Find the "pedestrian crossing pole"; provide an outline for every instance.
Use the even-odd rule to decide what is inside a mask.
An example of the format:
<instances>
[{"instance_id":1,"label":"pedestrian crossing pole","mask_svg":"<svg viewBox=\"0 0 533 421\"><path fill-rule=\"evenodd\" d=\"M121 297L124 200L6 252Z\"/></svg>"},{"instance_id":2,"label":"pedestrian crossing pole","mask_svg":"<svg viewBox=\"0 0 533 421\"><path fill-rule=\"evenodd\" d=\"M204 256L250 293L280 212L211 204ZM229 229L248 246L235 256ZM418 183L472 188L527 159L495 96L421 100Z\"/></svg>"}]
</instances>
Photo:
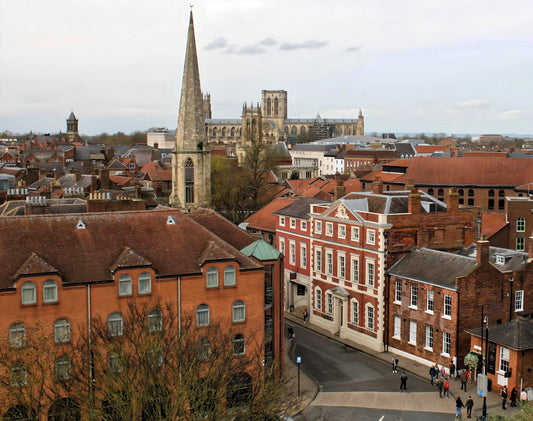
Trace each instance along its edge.
<instances>
[{"instance_id":1,"label":"pedestrian crossing pole","mask_svg":"<svg viewBox=\"0 0 533 421\"><path fill-rule=\"evenodd\" d=\"M299 356L297 356L296 360L298 368L298 387L297 396L300 397L301 397L300 386L300 375L301 357Z\"/></svg>"}]
</instances>

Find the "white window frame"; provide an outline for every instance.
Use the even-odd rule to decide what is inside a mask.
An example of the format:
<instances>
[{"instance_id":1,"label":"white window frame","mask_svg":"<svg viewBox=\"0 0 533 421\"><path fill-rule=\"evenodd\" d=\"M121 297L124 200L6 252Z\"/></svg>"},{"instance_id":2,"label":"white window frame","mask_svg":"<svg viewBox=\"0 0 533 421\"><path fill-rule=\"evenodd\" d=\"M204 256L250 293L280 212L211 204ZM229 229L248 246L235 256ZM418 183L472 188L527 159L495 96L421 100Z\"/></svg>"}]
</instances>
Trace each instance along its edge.
<instances>
[{"instance_id":1,"label":"white window frame","mask_svg":"<svg viewBox=\"0 0 533 421\"><path fill-rule=\"evenodd\" d=\"M326 275L331 276L333 275L333 251L329 250L326 250Z\"/></svg>"},{"instance_id":2,"label":"white window frame","mask_svg":"<svg viewBox=\"0 0 533 421\"><path fill-rule=\"evenodd\" d=\"M401 304L402 296L403 281L397 279L395 282L394 303L399 304Z\"/></svg>"},{"instance_id":3,"label":"white window frame","mask_svg":"<svg viewBox=\"0 0 533 421\"><path fill-rule=\"evenodd\" d=\"M316 221L315 224L315 233L318 234L322 234L322 221Z\"/></svg>"},{"instance_id":4,"label":"white window frame","mask_svg":"<svg viewBox=\"0 0 533 421\"><path fill-rule=\"evenodd\" d=\"M338 253L338 263L337 272L338 272L337 276L341 279L345 279L346 271L345 265L346 259L345 254L343 253Z\"/></svg>"},{"instance_id":5,"label":"white window frame","mask_svg":"<svg viewBox=\"0 0 533 421\"><path fill-rule=\"evenodd\" d=\"M279 218L279 222L280 226L285 226L285 218L284 216L280 216Z\"/></svg>"},{"instance_id":6,"label":"white window frame","mask_svg":"<svg viewBox=\"0 0 533 421\"><path fill-rule=\"evenodd\" d=\"M305 269L307 268L307 244L305 243L300 243L300 266Z\"/></svg>"},{"instance_id":7,"label":"white window frame","mask_svg":"<svg viewBox=\"0 0 533 421\"><path fill-rule=\"evenodd\" d=\"M338 227L338 238L343 239L347 238L346 237L346 226L343 224L339 224Z\"/></svg>"},{"instance_id":8,"label":"white window frame","mask_svg":"<svg viewBox=\"0 0 533 421\"><path fill-rule=\"evenodd\" d=\"M198 304L196 311L196 324L198 327L205 326L209 326L210 322L210 310L208 305L204 303L203 303L199 305Z\"/></svg>"},{"instance_id":9,"label":"white window frame","mask_svg":"<svg viewBox=\"0 0 533 421\"><path fill-rule=\"evenodd\" d=\"M367 259L366 262L366 285L369 287L375 287L376 281L375 260L373 259Z\"/></svg>"},{"instance_id":10,"label":"white window frame","mask_svg":"<svg viewBox=\"0 0 533 421\"><path fill-rule=\"evenodd\" d=\"M291 229L295 229L296 227L296 222L295 218L290 218L290 227Z\"/></svg>"},{"instance_id":11,"label":"white window frame","mask_svg":"<svg viewBox=\"0 0 533 421\"><path fill-rule=\"evenodd\" d=\"M279 240L279 250L282 255L285 255L285 239L282 237L280 237Z\"/></svg>"},{"instance_id":12,"label":"white window frame","mask_svg":"<svg viewBox=\"0 0 533 421\"><path fill-rule=\"evenodd\" d=\"M163 315L161 310L157 308L153 308L155 309L150 310L148 314L148 328L150 332L157 332L162 331L163 327Z\"/></svg>"},{"instance_id":13,"label":"white window frame","mask_svg":"<svg viewBox=\"0 0 533 421\"><path fill-rule=\"evenodd\" d=\"M430 289L427 289L426 292L426 312L432 314L434 314L434 290Z\"/></svg>"},{"instance_id":14,"label":"white window frame","mask_svg":"<svg viewBox=\"0 0 533 421\"><path fill-rule=\"evenodd\" d=\"M151 292L151 282L152 278L149 272L142 272L138 277L138 290L139 294L150 294Z\"/></svg>"},{"instance_id":15,"label":"white window frame","mask_svg":"<svg viewBox=\"0 0 533 421\"><path fill-rule=\"evenodd\" d=\"M410 299L409 303L410 303L409 307L413 309L417 309L418 305L418 284L411 284L410 289Z\"/></svg>"},{"instance_id":16,"label":"white window frame","mask_svg":"<svg viewBox=\"0 0 533 421\"><path fill-rule=\"evenodd\" d=\"M209 288L217 288L219 285L219 273L218 268L214 266L211 266L207 269L206 274L206 287Z\"/></svg>"},{"instance_id":17,"label":"white window frame","mask_svg":"<svg viewBox=\"0 0 533 421\"><path fill-rule=\"evenodd\" d=\"M113 313L108 316L108 328L109 336L115 337L118 336L122 336L123 334L123 318L121 314L119 313Z\"/></svg>"},{"instance_id":18,"label":"white window frame","mask_svg":"<svg viewBox=\"0 0 533 421\"><path fill-rule=\"evenodd\" d=\"M443 331L442 334L442 355L445 356L450 356L451 346L451 333Z\"/></svg>"},{"instance_id":19,"label":"white window frame","mask_svg":"<svg viewBox=\"0 0 533 421\"><path fill-rule=\"evenodd\" d=\"M369 244L374 245L375 243L375 230L373 229L367 229L367 235L366 242Z\"/></svg>"},{"instance_id":20,"label":"white window frame","mask_svg":"<svg viewBox=\"0 0 533 421\"><path fill-rule=\"evenodd\" d=\"M524 301L524 291L522 290L517 290L516 292L515 290L515 295L514 310L515 312L519 311L523 311L524 309L523 305Z\"/></svg>"},{"instance_id":21,"label":"white window frame","mask_svg":"<svg viewBox=\"0 0 533 421\"><path fill-rule=\"evenodd\" d=\"M233 304L232 308L233 322L242 322L246 321L246 306L244 301L242 300L236 300Z\"/></svg>"},{"instance_id":22,"label":"white window frame","mask_svg":"<svg viewBox=\"0 0 533 421\"><path fill-rule=\"evenodd\" d=\"M55 343L67 343L71 341L71 336L70 323L68 319L64 318L60 318L55 321L54 326L54 337Z\"/></svg>"},{"instance_id":23,"label":"white window frame","mask_svg":"<svg viewBox=\"0 0 533 421\"><path fill-rule=\"evenodd\" d=\"M351 230L351 240L354 241L359 241L360 237L360 231L359 227L352 227Z\"/></svg>"},{"instance_id":24,"label":"white window frame","mask_svg":"<svg viewBox=\"0 0 533 421\"><path fill-rule=\"evenodd\" d=\"M352 299L351 301L352 309L352 314L351 312L352 318L352 322L353 324L358 326L359 324L359 303L356 299Z\"/></svg>"},{"instance_id":25,"label":"white window frame","mask_svg":"<svg viewBox=\"0 0 533 421\"><path fill-rule=\"evenodd\" d=\"M233 355L245 355L246 353L246 345L244 335L240 334L236 334L233 339L232 344Z\"/></svg>"},{"instance_id":26,"label":"white window frame","mask_svg":"<svg viewBox=\"0 0 533 421\"><path fill-rule=\"evenodd\" d=\"M11 348L21 348L26 346L26 329L24 323L15 323L10 326L9 331L9 344Z\"/></svg>"},{"instance_id":27,"label":"white window frame","mask_svg":"<svg viewBox=\"0 0 533 421\"><path fill-rule=\"evenodd\" d=\"M426 334L425 345L425 349L432 351L433 351L434 332L432 326L426 326Z\"/></svg>"},{"instance_id":28,"label":"white window frame","mask_svg":"<svg viewBox=\"0 0 533 421\"><path fill-rule=\"evenodd\" d=\"M292 265L296 265L296 246L295 241L291 240L289 240L289 263Z\"/></svg>"},{"instance_id":29,"label":"white window frame","mask_svg":"<svg viewBox=\"0 0 533 421\"><path fill-rule=\"evenodd\" d=\"M351 276L352 282L357 283L359 283L359 273L360 269L359 264L359 257L352 256L351 261Z\"/></svg>"},{"instance_id":30,"label":"white window frame","mask_svg":"<svg viewBox=\"0 0 533 421\"><path fill-rule=\"evenodd\" d=\"M505 373L509 371L510 354L510 350L506 347L500 346L499 358L498 371L502 373Z\"/></svg>"},{"instance_id":31,"label":"white window frame","mask_svg":"<svg viewBox=\"0 0 533 421\"><path fill-rule=\"evenodd\" d=\"M232 265L227 265L224 269L224 286L235 286L236 284L236 270L234 266Z\"/></svg>"},{"instance_id":32,"label":"white window frame","mask_svg":"<svg viewBox=\"0 0 533 421\"><path fill-rule=\"evenodd\" d=\"M58 292L57 283L55 280L49 279L44 282L43 287L43 301L44 303L48 303L57 302L58 300ZM47 296L51 294L51 297Z\"/></svg>"},{"instance_id":33,"label":"white window frame","mask_svg":"<svg viewBox=\"0 0 533 421\"><path fill-rule=\"evenodd\" d=\"M370 304L367 304L365 314L365 325L366 329L371 331L374 332L375 330L375 311L374 307Z\"/></svg>"},{"instance_id":34,"label":"white window frame","mask_svg":"<svg viewBox=\"0 0 533 421\"><path fill-rule=\"evenodd\" d=\"M37 295L36 286L34 282L30 281L26 281L22 284L21 289L21 304L24 305L32 304L36 304L37 300ZM27 296L29 291L32 291L31 296Z\"/></svg>"},{"instance_id":35,"label":"white window frame","mask_svg":"<svg viewBox=\"0 0 533 421\"><path fill-rule=\"evenodd\" d=\"M320 311L322 311L322 291L320 287L316 287L315 290L315 308Z\"/></svg>"},{"instance_id":36,"label":"white window frame","mask_svg":"<svg viewBox=\"0 0 533 421\"><path fill-rule=\"evenodd\" d=\"M307 229L307 221L305 221L301 220L300 223L300 228L302 231L306 231Z\"/></svg>"},{"instance_id":37,"label":"white window frame","mask_svg":"<svg viewBox=\"0 0 533 421\"><path fill-rule=\"evenodd\" d=\"M333 296L330 292L326 292L326 294L327 314L332 315L333 313Z\"/></svg>"},{"instance_id":38,"label":"white window frame","mask_svg":"<svg viewBox=\"0 0 533 421\"><path fill-rule=\"evenodd\" d=\"M133 280L131 275L127 273L124 273L119 276L118 285L119 283L119 296L131 296L132 294L132 282Z\"/></svg>"},{"instance_id":39,"label":"white window frame","mask_svg":"<svg viewBox=\"0 0 533 421\"><path fill-rule=\"evenodd\" d=\"M316 250L315 248L315 271L321 273L322 273L323 265L323 257L322 250L321 248L317 248Z\"/></svg>"},{"instance_id":40,"label":"white window frame","mask_svg":"<svg viewBox=\"0 0 533 421\"><path fill-rule=\"evenodd\" d=\"M449 294L444 294L443 299L444 306L443 307L443 316L441 317L451 319L452 314L453 300L452 296ZM448 300L449 298L449 303L447 302Z\"/></svg>"},{"instance_id":41,"label":"white window frame","mask_svg":"<svg viewBox=\"0 0 533 421\"><path fill-rule=\"evenodd\" d=\"M393 338L396 339L400 340L401 338L401 317L398 316L394 316Z\"/></svg>"},{"instance_id":42,"label":"white window frame","mask_svg":"<svg viewBox=\"0 0 533 421\"><path fill-rule=\"evenodd\" d=\"M333 223L331 222L326 222L326 236L333 236Z\"/></svg>"},{"instance_id":43,"label":"white window frame","mask_svg":"<svg viewBox=\"0 0 533 421\"><path fill-rule=\"evenodd\" d=\"M412 345L416 345L417 339L417 322L412 320L409 323L409 339L408 343Z\"/></svg>"}]
</instances>

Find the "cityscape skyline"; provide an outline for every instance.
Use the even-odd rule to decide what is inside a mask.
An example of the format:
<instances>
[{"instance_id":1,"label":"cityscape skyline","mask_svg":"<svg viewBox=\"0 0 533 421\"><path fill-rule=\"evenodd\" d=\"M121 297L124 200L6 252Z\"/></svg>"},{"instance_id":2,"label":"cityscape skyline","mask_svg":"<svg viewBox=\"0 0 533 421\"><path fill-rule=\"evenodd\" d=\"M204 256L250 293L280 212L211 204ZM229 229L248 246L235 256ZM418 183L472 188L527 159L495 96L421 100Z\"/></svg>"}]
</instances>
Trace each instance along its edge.
<instances>
[{"instance_id":1,"label":"cityscape skyline","mask_svg":"<svg viewBox=\"0 0 533 421\"><path fill-rule=\"evenodd\" d=\"M533 41L533 16L524 12L528 4L523 0L482 2L434 1L421 5L413 1L400 3L381 1L371 3L342 1L329 6L317 1L296 1L288 3L257 1L205 1L194 5L197 44L203 91L211 93L213 118L239 118L243 102L260 102L261 89L282 89L288 92L289 118L313 118L318 113L327 118L355 118L360 108L364 111L366 133L379 132L509 133L530 134L533 109L528 94L533 88L527 73L533 62L529 52ZM16 132L37 131L65 131L65 120L72 109L80 120L80 133L89 135L107 132L145 130L151 127L175 128L178 108L189 7L187 3L158 0L150 3L117 1L109 4L57 1L46 5L29 0L23 3L2 2L1 26L0 129Z\"/></svg>"}]
</instances>

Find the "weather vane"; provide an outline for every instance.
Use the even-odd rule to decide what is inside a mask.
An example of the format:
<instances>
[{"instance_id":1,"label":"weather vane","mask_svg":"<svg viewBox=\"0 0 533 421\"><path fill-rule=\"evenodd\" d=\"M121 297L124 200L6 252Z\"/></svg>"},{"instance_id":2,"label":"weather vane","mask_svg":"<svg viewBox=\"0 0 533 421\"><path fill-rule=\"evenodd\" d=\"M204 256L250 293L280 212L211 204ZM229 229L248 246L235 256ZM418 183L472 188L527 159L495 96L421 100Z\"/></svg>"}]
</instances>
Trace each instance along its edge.
<instances>
[{"instance_id":1,"label":"weather vane","mask_svg":"<svg viewBox=\"0 0 533 421\"><path fill-rule=\"evenodd\" d=\"M190 4L191 12L194 6L191 2Z\"/></svg>"}]
</instances>

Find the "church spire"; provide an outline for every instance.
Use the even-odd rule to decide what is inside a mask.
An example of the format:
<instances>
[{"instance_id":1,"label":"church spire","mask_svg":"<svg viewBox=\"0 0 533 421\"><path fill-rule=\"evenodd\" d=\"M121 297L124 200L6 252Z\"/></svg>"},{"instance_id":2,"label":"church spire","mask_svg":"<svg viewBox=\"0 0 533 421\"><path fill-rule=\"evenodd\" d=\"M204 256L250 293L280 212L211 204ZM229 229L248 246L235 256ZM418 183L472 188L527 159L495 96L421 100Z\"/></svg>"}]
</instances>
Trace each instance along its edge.
<instances>
[{"instance_id":1,"label":"church spire","mask_svg":"<svg viewBox=\"0 0 533 421\"><path fill-rule=\"evenodd\" d=\"M182 87L176 136L176 145L177 149L186 150L194 150L205 145L206 141L205 126L203 104L203 97L201 89L195 39L193 16L191 9L190 16L185 61L183 74Z\"/></svg>"}]
</instances>

